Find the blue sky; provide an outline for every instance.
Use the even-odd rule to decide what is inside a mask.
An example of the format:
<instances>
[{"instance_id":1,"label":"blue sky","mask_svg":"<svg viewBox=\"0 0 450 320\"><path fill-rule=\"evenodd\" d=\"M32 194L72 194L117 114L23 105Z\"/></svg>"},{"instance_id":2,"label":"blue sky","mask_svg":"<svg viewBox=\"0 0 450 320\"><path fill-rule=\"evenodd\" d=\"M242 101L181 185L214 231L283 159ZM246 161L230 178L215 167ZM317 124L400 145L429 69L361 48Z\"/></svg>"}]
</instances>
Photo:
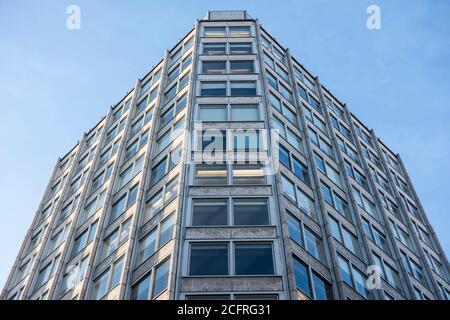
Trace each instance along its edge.
<instances>
[{"instance_id":1,"label":"blue sky","mask_svg":"<svg viewBox=\"0 0 450 320\"><path fill-rule=\"evenodd\" d=\"M0 200L2 204L0 232L0 287L4 283L40 200L56 160L70 149L85 131L91 127L105 114L108 107L118 101L150 67L162 58L165 50L173 46L208 9L246 9L254 17L307 68L363 121L376 132L391 149L400 153L423 204L447 254L450 254L449 216L450 198L450 89L450 19L450 2L445 0L425 1L348 0L344 1L213 1L209 0L157 1L78 0L66 1L14 1L0 0L0 168ZM366 9L372 3L381 7L382 30L371 31L366 28ZM81 30L69 31L66 27L66 7L75 3L81 7Z\"/></svg>"}]
</instances>

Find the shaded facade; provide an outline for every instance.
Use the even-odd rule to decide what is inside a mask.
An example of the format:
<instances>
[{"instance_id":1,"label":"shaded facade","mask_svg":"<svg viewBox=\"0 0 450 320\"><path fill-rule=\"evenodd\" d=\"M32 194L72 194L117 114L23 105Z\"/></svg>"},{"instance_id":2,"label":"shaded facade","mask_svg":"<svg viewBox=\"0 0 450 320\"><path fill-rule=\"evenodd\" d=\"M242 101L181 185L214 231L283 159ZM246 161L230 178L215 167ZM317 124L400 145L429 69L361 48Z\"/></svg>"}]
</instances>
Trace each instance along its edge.
<instances>
[{"instance_id":1,"label":"shaded facade","mask_svg":"<svg viewBox=\"0 0 450 320\"><path fill-rule=\"evenodd\" d=\"M254 19L244 11L209 11L205 18L196 22L194 28L115 105L110 108L106 116L84 135L66 155L58 160L42 200L3 290L1 299L448 299L450 292L448 262L422 207L399 155L393 152L342 103L312 75ZM369 285L374 265L381 277L375 289Z\"/></svg>"}]
</instances>

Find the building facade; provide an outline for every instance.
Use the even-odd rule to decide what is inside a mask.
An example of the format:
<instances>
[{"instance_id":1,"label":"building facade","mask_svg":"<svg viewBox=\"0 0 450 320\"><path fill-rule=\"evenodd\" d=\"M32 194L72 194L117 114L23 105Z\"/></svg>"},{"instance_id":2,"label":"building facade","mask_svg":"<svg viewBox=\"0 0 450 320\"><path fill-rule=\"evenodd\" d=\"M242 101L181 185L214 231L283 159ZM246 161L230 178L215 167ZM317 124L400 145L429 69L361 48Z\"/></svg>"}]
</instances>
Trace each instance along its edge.
<instances>
[{"instance_id":1,"label":"building facade","mask_svg":"<svg viewBox=\"0 0 450 320\"><path fill-rule=\"evenodd\" d=\"M198 20L188 34L119 101L66 155L58 160L42 200L2 292L1 299L364 299L450 299L449 264L421 205L399 155L393 152L314 76L245 11L209 11L204 19Z\"/></svg>"}]
</instances>

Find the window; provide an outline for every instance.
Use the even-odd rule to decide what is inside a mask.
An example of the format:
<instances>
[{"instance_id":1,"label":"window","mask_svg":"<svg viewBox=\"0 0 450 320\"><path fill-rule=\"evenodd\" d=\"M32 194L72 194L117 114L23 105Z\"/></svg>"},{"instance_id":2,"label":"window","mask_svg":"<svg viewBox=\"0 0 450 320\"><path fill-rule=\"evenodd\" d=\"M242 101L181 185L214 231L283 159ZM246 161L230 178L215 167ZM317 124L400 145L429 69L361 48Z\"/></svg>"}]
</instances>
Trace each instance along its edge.
<instances>
[{"instance_id":1,"label":"window","mask_svg":"<svg viewBox=\"0 0 450 320\"><path fill-rule=\"evenodd\" d=\"M27 252L29 252L33 250L39 243L42 236L45 231L47 226L44 227L40 229L36 232L33 235L28 246Z\"/></svg>"},{"instance_id":2,"label":"window","mask_svg":"<svg viewBox=\"0 0 450 320\"><path fill-rule=\"evenodd\" d=\"M238 105L231 105L231 121L258 121L260 120L259 111L258 105L246 104L242 104Z\"/></svg>"},{"instance_id":3,"label":"window","mask_svg":"<svg viewBox=\"0 0 450 320\"><path fill-rule=\"evenodd\" d=\"M71 254L71 257L73 257L83 250L86 246L94 240L97 228L98 222L99 221L95 221L78 236L75 238L74 243Z\"/></svg>"},{"instance_id":4,"label":"window","mask_svg":"<svg viewBox=\"0 0 450 320\"><path fill-rule=\"evenodd\" d=\"M193 202L192 225L195 226L214 226L227 225L228 207L228 201L225 199L194 199Z\"/></svg>"},{"instance_id":5,"label":"window","mask_svg":"<svg viewBox=\"0 0 450 320\"><path fill-rule=\"evenodd\" d=\"M310 298L317 300L327 300L332 299L331 287L329 283L313 271L309 272L307 265L305 264L297 258L293 256L293 260L295 279L297 288Z\"/></svg>"},{"instance_id":6,"label":"window","mask_svg":"<svg viewBox=\"0 0 450 320\"><path fill-rule=\"evenodd\" d=\"M290 180L286 178L282 175L281 179L282 181L282 189L284 194L288 197L295 202L296 202L296 197L295 186Z\"/></svg>"},{"instance_id":7,"label":"window","mask_svg":"<svg viewBox=\"0 0 450 320\"><path fill-rule=\"evenodd\" d=\"M169 157L169 171L180 163L182 154L182 150L181 146L178 146L172 150Z\"/></svg>"},{"instance_id":8,"label":"window","mask_svg":"<svg viewBox=\"0 0 450 320\"><path fill-rule=\"evenodd\" d=\"M234 221L234 225L248 226L251 225L269 225L269 217L267 199L263 198L251 198L249 199L234 199L233 203Z\"/></svg>"},{"instance_id":9,"label":"window","mask_svg":"<svg viewBox=\"0 0 450 320\"><path fill-rule=\"evenodd\" d=\"M223 275L228 275L228 247L227 243L215 242L217 243L191 243L190 248L190 254L189 275L193 276L216 275L218 276Z\"/></svg>"},{"instance_id":10,"label":"window","mask_svg":"<svg viewBox=\"0 0 450 320\"><path fill-rule=\"evenodd\" d=\"M203 96L226 96L226 82L201 82L200 89L200 95Z\"/></svg>"},{"instance_id":11,"label":"window","mask_svg":"<svg viewBox=\"0 0 450 320\"><path fill-rule=\"evenodd\" d=\"M110 220L109 218L110 223L122 215L126 208L126 194L119 199L119 200L114 203L113 203L110 215Z\"/></svg>"},{"instance_id":12,"label":"window","mask_svg":"<svg viewBox=\"0 0 450 320\"><path fill-rule=\"evenodd\" d=\"M89 255L78 261L74 264L68 264L64 273L63 272L63 277L61 287L59 292L60 296L64 295L68 291L74 288L85 276L89 258Z\"/></svg>"},{"instance_id":13,"label":"window","mask_svg":"<svg viewBox=\"0 0 450 320\"><path fill-rule=\"evenodd\" d=\"M105 191L103 191L97 195L91 200L88 203L82 211L81 210L80 216L78 220L78 226L79 226L92 216L100 209L103 207L105 198Z\"/></svg>"},{"instance_id":14,"label":"window","mask_svg":"<svg viewBox=\"0 0 450 320\"><path fill-rule=\"evenodd\" d=\"M59 254L50 262L40 270L34 287L34 291L38 290L41 287L51 278L56 271L60 258Z\"/></svg>"},{"instance_id":15,"label":"window","mask_svg":"<svg viewBox=\"0 0 450 320\"><path fill-rule=\"evenodd\" d=\"M168 84L170 83L177 78L180 73L180 69L178 64L175 68L170 71L169 70L167 82Z\"/></svg>"},{"instance_id":16,"label":"window","mask_svg":"<svg viewBox=\"0 0 450 320\"><path fill-rule=\"evenodd\" d=\"M317 259L323 261L324 255L322 245L322 240L312 232L309 228L305 226L295 217L291 214L289 212L287 217L288 221L289 236L295 241L301 246L305 248L309 253Z\"/></svg>"},{"instance_id":17,"label":"window","mask_svg":"<svg viewBox=\"0 0 450 320\"><path fill-rule=\"evenodd\" d=\"M279 158L280 162L288 168L291 169L291 163L289 151L285 148L283 146L279 145Z\"/></svg>"},{"instance_id":18,"label":"window","mask_svg":"<svg viewBox=\"0 0 450 320\"><path fill-rule=\"evenodd\" d=\"M130 300L148 300L157 298L167 287L168 281L169 272L170 264L170 260L167 260L160 264L153 270L143 277L137 284L133 285ZM154 272L155 275L153 280L154 284L151 284L152 279L151 277Z\"/></svg>"},{"instance_id":19,"label":"window","mask_svg":"<svg viewBox=\"0 0 450 320\"><path fill-rule=\"evenodd\" d=\"M240 55L248 54L252 54L253 52L252 47L252 43L230 43L229 46L230 50L230 54L242 54Z\"/></svg>"},{"instance_id":20,"label":"window","mask_svg":"<svg viewBox=\"0 0 450 320\"><path fill-rule=\"evenodd\" d=\"M385 235L380 231L374 227L372 227L368 221L364 219L362 219L362 223L364 232L368 238L372 240L375 244L389 254L390 252L388 244Z\"/></svg>"},{"instance_id":21,"label":"window","mask_svg":"<svg viewBox=\"0 0 450 320\"><path fill-rule=\"evenodd\" d=\"M309 278L308 269L306 265L298 260L298 259L293 258L294 269L295 279L297 288L299 289L308 296L312 297Z\"/></svg>"},{"instance_id":22,"label":"window","mask_svg":"<svg viewBox=\"0 0 450 320\"><path fill-rule=\"evenodd\" d=\"M230 83L231 93L230 91L231 96L256 96L256 82L230 82Z\"/></svg>"},{"instance_id":23,"label":"window","mask_svg":"<svg viewBox=\"0 0 450 320\"><path fill-rule=\"evenodd\" d=\"M226 52L226 47L225 43L204 43L203 46L203 53L209 55L218 55L225 54Z\"/></svg>"},{"instance_id":24,"label":"window","mask_svg":"<svg viewBox=\"0 0 450 320\"><path fill-rule=\"evenodd\" d=\"M103 298L108 292L119 284L123 267L124 259L123 257L118 260L111 266L101 275L96 279L94 281L93 287L91 295L92 299L99 300Z\"/></svg>"},{"instance_id":25,"label":"window","mask_svg":"<svg viewBox=\"0 0 450 320\"><path fill-rule=\"evenodd\" d=\"M333 237L341 243L350 251L357 256L361 258L361 253L359 243L356 236L352 234L349 230L340 224L337 220L330 216L329 215L329 220L332 233Z\"/></svg>"},{"instance_id":26,"label":"window","mask_svg":"<svg viewBox=\"0 0 450 320\"><path fill-rule=\"evenodd\" d=\"M372 256L376 265L380 268L381 274L382 277L393 287L401 291L402 289L401 283L397 271L396 271L390 266L386 263L377 255L372 252Z\"/></svg>"},{"instance_id":27,"label":"window","mask_svg":"<svg viewBox=\"0 0 450 320\"><path fill-rule=\"evenodd\" d=\"M331 285L327 282L321 277L314 272L312 272L313 288L314 286L315 298L317 300L328 300L332 299L332 296Z\"/></svg>"},{"instance_id":28,"label":"window","mask_svg":"<svg viewBox=\"0 0 450 320\"><path fill-rule=\"evenodd\" d=\"M230 61L230 72L233 74L248 74L253 73L255 72L254 68L254 64L253 61Z\"/></svg>"},{"instance_id":29,"label":"window","mask_svg":"<svg viewBox=\"0 0 450 320\"><path fill-rule=\"evenodd\" d=\"M155 276L152 295L153 297L154 298L160 295L167 287L168 282L169 270L170 267L169 262L171 260L167 260L155 268Z\"/></svg>"},{"instance_id":30,"label":"window","mask_svg":"<svg viewBox=\"0 0 450 320\"><path fill-rule=\"evenodd\" d=\"M316 212L314 208L314 201L308 196L299 188L297 188L297 197L298 205L303 212L304 213L311 218L315 220L317 220Z\"/></svg>"},{"instance_id":31,"label":"window","mask_svg":"<svg viewBox=\"0 0 450 320\"><path fill-rule=\"evenodd\" d=\"M50 240L50 242L47 248L46 249L45 254L44 256L48 255L61 245L63 242L67 240L67 239L71 224L71 222L69 222L63 227L56 230L55 231L52 236Z\"/></svg>"},{"instance_id":32,"label":"window","mask_svg":"<svg viewBox=\"0 0 450 320\"><path fill-rule=\"evenodd\" d=\"M101 257L103 259L110 255L121 246L128 240L131 226L131 217L129 219L107 236L103 242Z\"/></svg>"},{"instance_id":33,"label":"window","mask_svg":"<svg viewBox=\"0 0 450 320\"><path fill-rule=\"evenodd\" d=\"M288 232L291 239L298 243L298 244L303 245L304 242L303 237L301 225L299 220L291 214L289 212L287 215Z\"/></svg>"},{"instance_id":34,"label":"window","mask_svg":"<svg viewBox=\"0 0 450 320\"><path fill-rule=\"evenodd\" d=\"M349 220L352 221L350 213L347 202L341 197L333 191L326 184L321 181L321 189L324 199L327 203L335 208L337 212L338 212Z\"/></svg>"},{"instance_id":35,"label":"window","mask_svg":"<svg viewBox=\"0 0 450 320\"><path fill-rule=\"evenodd\" d=\"M369 292L365 288L365 283L366 281L364 275L358 270L352 266L352 268L348 261L340 256L338 256L338 262L340 271L343 279L349 286L353 288L366 299L369 297Z\"/></svg>"},{"instance_id":36,"label":"window","mask_svg":"<svg viewBox=\"0 0 450 320\"><path fill-rule=\"evenodd\" d=\"M245 184L249 185L256 184L266 184L265 170L263 164L234 164L232 168L232 172L233 184Z\"/></svg>"},{"instance_id":37,"label":"window","mask_svg":"<svg viewBox=\"0 0 450 320\"><path fill-rule=\"evenodd\" d=\"M112 171L114 166L114 162L113 162L105 169L93 179L91 189L91 194L92 194L101 186L107 181L108 181L111 176Z\"/></svg>"},{"instance_id":38,"label":"window","mask_svg":"<svg viewBox=\"0 0 450 320\"><path fill-rule=\"evenodd\" d=\"M261 146L261 140L260 131L251 129L246 130L242 129L235 129L232 133L233 149L236 151L256 151L260 150Z\"/></svg>"},{"instance_id":39,"label":"window","mask_svg":"<svg viewBox=\"0 0 450 320\"><path fill-rule=\"evenodd\" d=\"M229 29L229 37L250 37L251 35L250 26L230 26Z\"/></svg>"},{"instance_id":40,"label":"window","mask_svg":"<svg viewBox=\"0 0 450 320\"><path fill-rule=\"evenodd\" d=\"M137 284L133 285L130 299L133 300L149 300L150 298L150 290L151 284L150 286L151 278L152 273L149 273L141 279Z\"/></svg>"},{"instance_id":41,"label":"window","mask_svg":"<svg viewBox=\"0 0 450 320\"><path fill-rule=\"evenodd\" d=\"M170 63L172 64L176 62L182 55L182 49L180 46L180 48L173 52L170 57Z\"/></svg>"},{"instance_id":42,"label":"window","mask_svg":"<svg viewBox=\"0 0 450 320\"><path fill-rule=\"evenodd\" d=\"M161 224L160 230L159 247L161 247L171 240L173 236L173 232L176 218L175 214L172 213L169 217L163 220Z\"/></svg>"},{"instance_id":43,"label":"window","mask_svg":"<svg viewBox=\"0 0 450 320\"><path fill-rule=\"evenodd\" d=\"M153 184L159 181L164 176L166 172L167 162L167 157L166 157L162 160L152 168L151 179L151 183Z\"/></svg>"},{"instance_id":44,"label":"window","mask_svg":"<svg viewBox=\"0 0 450 320\"><path fill-rule=\"evenodd\" d=\"M207 74L214 74L216 75L221 74L225 74L226 72L226 62L224 61L203 61L202 64L202 73Z\"/></svg>"},{"instance_id":45,"label":"window","mask_svg":"<svg viewBox=\"0 0 450 320\"><path fill-rule=\"evenodd\" d=\"M354 187L352 187L352 192L354 196L356 201L359 205L360 206L373 217L378 220L378 213L375 206L366 196L362 194Z\"/></svg>"},{"instance_id":46,"label":"window","mask_svg":"<svg viewBox=\"0 0 450 320\"><path fill-rule=\"evenodd\" d=\"M269 243L235 243L235 275L269 275L274 274L274 269L272 253L272 245Z\"/></svg>"},{"instance_id":47,"label":"window","mask_svg":"<svg viewBox=\"0 0 450 320\"><path fill-rule=\"evenodd\" d=\"M195 167L195 185L227 185L227 168L226 164L197 164Z\"/></svg>"},{"instance_id":48,"label":"window","mask_svg":"<svg viewBox=\"0 0 450 320\"><path fill-rule=\"evenodd\" d=\"M351 164L348 162L344 160L344 162L348 175L367 191L369 191L369 187L367 182L366 177L353 168Z\"/></svg>"},{"instance_id":49,"label":"window","mask_svg":"<svg viewBox=\"0 0 450 320\"><path fill-rule=\"evenodd\" d=\"M304 213L310 217L315 220L317 220L317 218L314 206L314 201L299 188L297 188L297 197L298 205L302 211Z\"/></svg>"},{"instance_id":50,"label":"window","mask_svg":"<svg viewBox=\"0 0 450 320\"><path fill-rule=\"evenodd\" d=\"M225 27L204 27L204 36L207 37L224 37L226 36L226 32Z\"/></svg>"},{"instance_id":51,"label":"window","mask_svg":"<svg viewBox=\"0 0 450 320\"><path fill-rule=\"evenodd\" d=\"M337 171L326 162L323 160L324 159L316 154L314 155L316 164L319 170L323 173L334 183L340 188L342 189L342 183L340 177L339 172Z\"/></svg>"},{"instance_id":52,"label":"window","mask_svg":"<svg viewBox=\"0 0 450 320\"><path fill-rule=\"evenodd\" d=\"M138 263L140 263L144 261L152 255L156 250L157 232L157 228L155 228L142 239L140 240L139 245L138 259Z\"/></svg>"},{"instance_id":53,"label":"window","mask_svg":"<svg viewBox=\"0 0 450 320\"><path fill-rule=\"evenodd\" d=\"M173 198L177 196L179 184L178 186L178 176L176 176L163 187L147 200L145 212L145 222L152 217L160 210L161 210L164 205L169 203Z\"/></svg>"},{"instance_id":54,"label":"window","mask_svg":"<svg viewBox=\"0 0 450 320\"><path fill-rule=\"evenodd\" d=\"M133 177L134 177L141 172L143 164L144 159L144 155L142 155L137 159L130 165L124 170L120 173L118 179L116 187L116 191L122 188L131 181Z\"/></svg>"},{"instance_id":55,"label":"window","mask_svg":"<svg viewBox=\"0 0 450 320\"><path fill-rule=\"evenodd\" d=\"M200 105L199 108L198 116L198 120L205 121L226 121L228 117L227 114L227 106L225 105Z\"/></svg>"},{"instance_id":56,"label":"window","mask_svg":"<svg viewBox=\"0 0 450 320\"><path fill-rule=\"evenodd\" d=\"M397 225L391 220L389 220L389 224L392 231L394 235L401 243L407 247L412 251L415 252L415 249L408 233Z\"/></svg>"}]
</instances>

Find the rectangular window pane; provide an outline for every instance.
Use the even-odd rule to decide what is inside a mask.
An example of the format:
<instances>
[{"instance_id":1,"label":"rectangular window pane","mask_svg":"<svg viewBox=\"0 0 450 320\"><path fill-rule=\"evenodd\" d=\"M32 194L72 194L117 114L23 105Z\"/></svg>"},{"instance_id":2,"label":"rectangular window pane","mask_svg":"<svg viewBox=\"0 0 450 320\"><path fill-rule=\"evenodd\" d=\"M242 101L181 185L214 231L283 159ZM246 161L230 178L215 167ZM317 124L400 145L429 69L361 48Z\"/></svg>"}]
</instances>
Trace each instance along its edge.
<instances>
[{"instance_id":1,"label":"rectangular window pane","mask_svg":"<svg viewBox=\"0 0 450 320\"><path fill-rule=\"evenodd\" d=\"M203 61L202 64L202 73L207 74L213 74L217 75L218 74L225 74L226 72L226 62L224 61Z\"/></svg>"},{"instance_id":2,"label":"rectangular window pane","mask_svg":"<svg viewBox=\"0 0 450 320\"><path fill-rule=\"evenodd\" d=\"M226 94L226 82L202 82L201 85L201 90L200 95L203 96L225 96Z\"/></svg>"},{"instance_id":3,"label":"rectangular window pane","mask_svg":"<svg viewBox=\"0 0 450 320\"><path fill-rule=\"evenodd\" d=\"M311 297L311 289L309 281L308 270L306 265L295 258L293 260L295 277L296 285L298 289L308 296Z\"/></svg>"},{"instance_id":4,"label":"rectangular window pane","mask_svg":"<svg viewBox=\"0 0 450 320\"><path fill-rule=\"evenodd\" d=\"M232 82L230 83L231 89L231 96L256 96L256 82Z\"/></svg>"},{"instance_id":5,"label":"rectangular window pane","mask_svg":"<svg viewBox=\"0 0 450 320\"><path fill-rule=\"evenodd\" d=\"M272 245L269 243L239 243L235 245L235 271L236 275L269 275L274 274L273 258L272 253Z\"/></svg>"},{"instance_id":6,"label":"rectangular window pane","mask_svg":"<svg viewBox=\"0 0 450 320\"><path fill-rule=\"evenodd\" d=\"M200 105L199 108L198 120L205 121L227 121L228 118L226 105Z\"/></svg>"},{"instance_id":7,"label":"rectangular window pane","mask_svg":"<svg viewBox=\"0 0 450 320\"><path fill-rule=\"evenodd\" d=\"M204 27L204 36L207 37L225 37L226 34L225 27Z\"/></svg>"},{"instance_id":8,"label":"rectangular window pane","mask_svg":"<svg viewBox=\"0 0 450 320\"><path fill-rule=\"evenodd\" d=\"M228 207L226 199L194 199L193 203L192 226L213 226L228 225Z\"/></svg>"},{"instance_id":9,"label":"rectangular window pane","mask_svg":"<svg viewBox=\"0 0 450 320\"><path fill-rule=\"evenodd\" d=\"M254 68L254 64L253 61L230 61L230 72L233 74L246 74L253 73L255 72Z\"/></svg>"},{"instance_id":10,"label":"rectangular window pane","mask_svg":"<svg viewBox=\"0 0 450 320\"><path fill-rule=\"evenodd\" d=\"M225 43L204 43L203 46L203 53L209 55L216 55L225 54Z\"/></svg>"},{"instance_id":11,"label":"rectangular window pane","mask_svg":"<svg viewBox=\"0 0 450 320\"><path fill-rule=\"evenodd\" d=\"M234 225L269 225L269 215L268 210L267 199L263 198L259 199L234 199Z\"/></svg>"},{"instance_id":12,"label":"rectangular window pane","mask_svg":"<svg viewBox=\"0 0 450 320\"><path fill-rule=\"evenodd\" d=\"M190 250L190 262L189 275L193 276L208 275L228 275L228 245L225 243L192 243Z\"/></svg>"},{"instance_id":13,"label":"rectangular window pane","mask_svg":"<svg viewBox=\"0 0 450 320\"><path fill-rule=\"evenodd\" d=\"M266 182L264 167L262 164L253 164L255 165L241 164L237 165L235 164L232 171L233 179L233 184L245 184L249 185L254 184L265 184Z\"/></svg>"},{"instance_id":14,"label":"rectangular window pane","mask_svg":"<svg viewBox=\"0 0 450 320\"><path fill-rule=\"evenodd\" d=\"M230 50L230 54L252 54L252 44L250 43L231 43L229 44Z\"/></svg>"},{"instance_id":15,"label":"rectangular window pane","mask_svg":"<svg viewBox=\"0 0 450 320\"><path fill-rule=\"evenodd\" d=\"M198 164L195 168L195 185L227 185L227 168L226 164Z\"/></svg>"},{"instance_id":16,"label":"rectangular window pane","mask_svg":"<svg viewBox=\"0 0 450 320\"><path fill-rule=\"evenodd\" d=\"M170 260L167 260L156 268L154 281L153 292L152 297L153 299L160 295L167 287L168 281L170 262Z\"/></svg>"},{"instance_id":17,"label":"rectangular window pane","mask_svg":"<svg viewBox=\"0 0 450 320\"><path fill-rule=\"evenodd\" d=\"M259 114L259 110L258 105L231 105L231 121L256 121L260 120Z\"/></svg>"}]
</instances>

